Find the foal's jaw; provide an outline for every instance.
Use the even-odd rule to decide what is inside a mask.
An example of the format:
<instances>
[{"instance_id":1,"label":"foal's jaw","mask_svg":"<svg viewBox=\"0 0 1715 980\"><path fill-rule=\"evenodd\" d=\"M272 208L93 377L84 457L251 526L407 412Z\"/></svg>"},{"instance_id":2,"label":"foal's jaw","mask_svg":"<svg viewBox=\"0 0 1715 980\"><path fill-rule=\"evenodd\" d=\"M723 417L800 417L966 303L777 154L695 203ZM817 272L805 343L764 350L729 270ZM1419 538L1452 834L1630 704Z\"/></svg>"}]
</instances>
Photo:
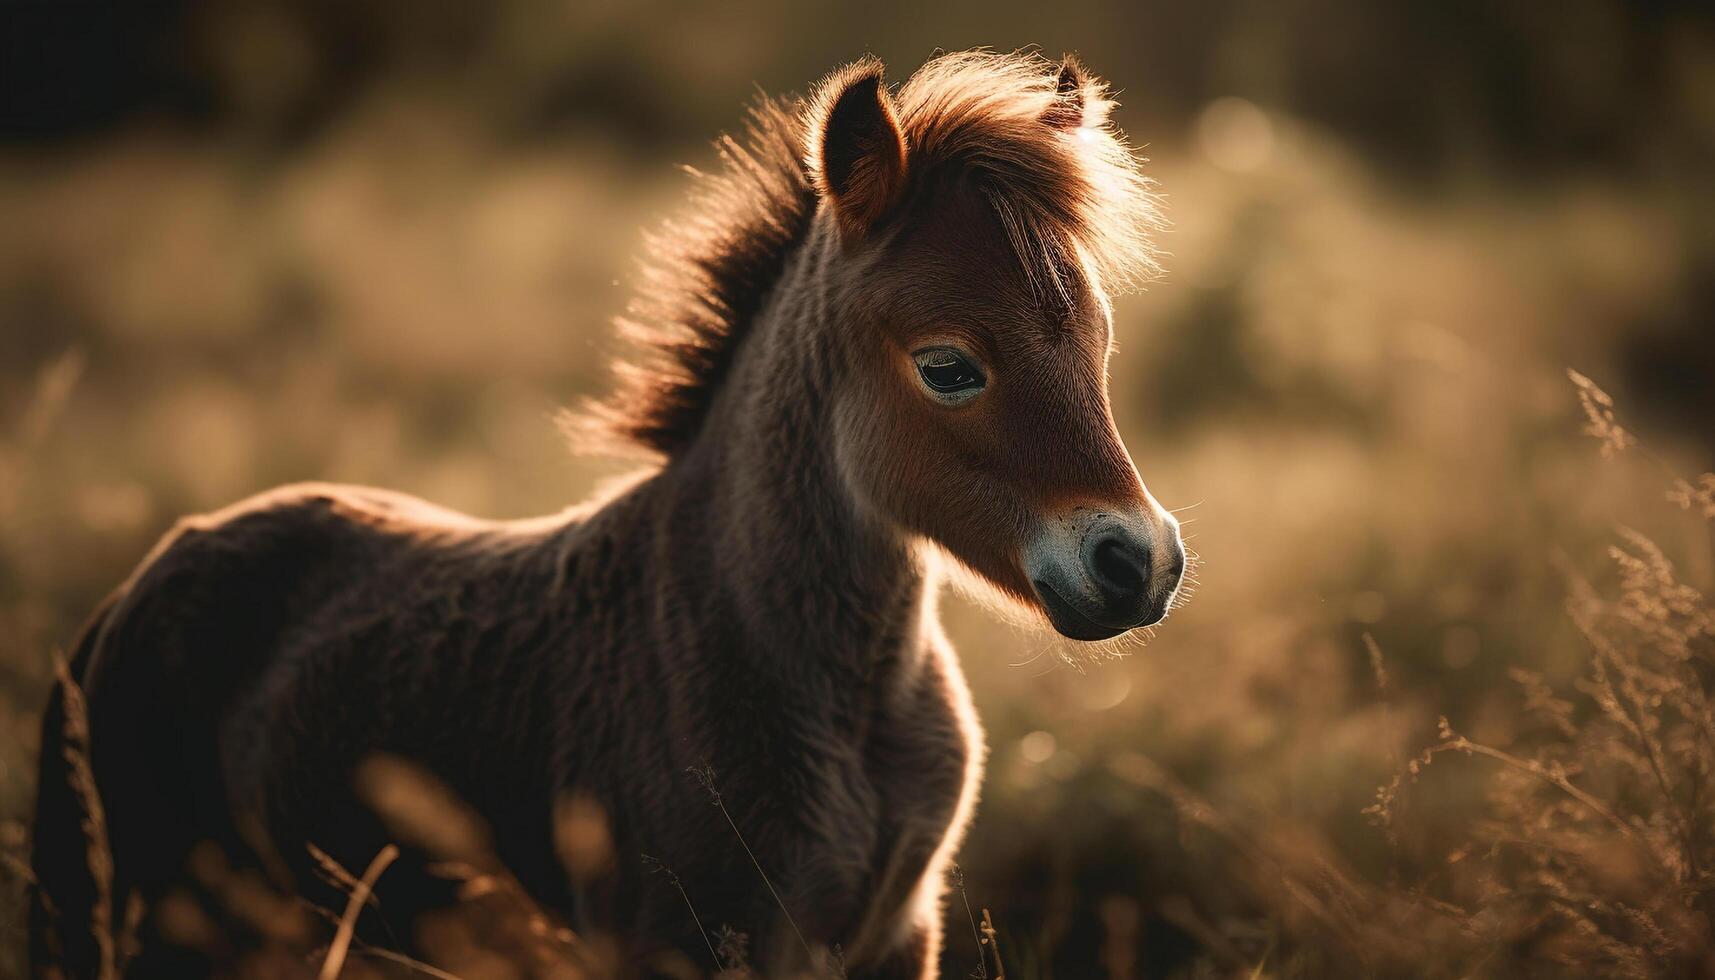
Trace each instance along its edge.
<instances>
[{"instance_id":1,"label":"foal's jaw","mask_svg":"<svg viewBox=\"0 0 1715 980\"><path fill-rule=\"evenodd\" d=\"M1151 626L1165 618L1183 578L1186 559L1176 519L1158 509L1077 507L1066 513L1043 521L1023 549L1023 567L1037 601L1055 629L1068 638L1087 641L1107 640L1135 628Z\"/></svg>"}]
</instances>

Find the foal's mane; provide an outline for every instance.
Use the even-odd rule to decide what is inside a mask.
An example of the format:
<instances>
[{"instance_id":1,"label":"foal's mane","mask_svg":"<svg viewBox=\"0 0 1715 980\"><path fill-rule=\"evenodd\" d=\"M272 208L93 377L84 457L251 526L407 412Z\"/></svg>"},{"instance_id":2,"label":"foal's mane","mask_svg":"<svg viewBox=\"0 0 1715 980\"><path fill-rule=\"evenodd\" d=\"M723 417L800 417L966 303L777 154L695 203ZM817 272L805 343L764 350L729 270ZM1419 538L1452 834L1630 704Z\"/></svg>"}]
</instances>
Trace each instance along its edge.
<instances>
[{"instance_id":1,"label":"foal's mane","mask_svg":"<svg viewBox=\"0 0 1715 980\"><path fill-rule=\"evenodd\" d=\"M857 77L881 74L881 63L867 57L823 80L814 99L762 97L750 107L742 137L723 136L715 143L720 165L712 173L686 167L694 183L682 213L649 237L638 290L618 324L622 335L643 349L642 363L616 362L617 392L592 408L588 422L646 451L670 457L694 440L739 346L793 250L804 239L817 211L813 154L806 137L820 131L837 93ZM1135 288L1157 272L1151 234L1160 225L1157 201L1123 137L1109 124L1107 88L1070 58L1055 64L1035 54L976 51L939 55L917 70L893 96L908 151L908 181L956 168L971 175L988 198L1033 282L1064 290L1060 270L1081 264L1110 289Z\"/></svg>"}]
</instances>

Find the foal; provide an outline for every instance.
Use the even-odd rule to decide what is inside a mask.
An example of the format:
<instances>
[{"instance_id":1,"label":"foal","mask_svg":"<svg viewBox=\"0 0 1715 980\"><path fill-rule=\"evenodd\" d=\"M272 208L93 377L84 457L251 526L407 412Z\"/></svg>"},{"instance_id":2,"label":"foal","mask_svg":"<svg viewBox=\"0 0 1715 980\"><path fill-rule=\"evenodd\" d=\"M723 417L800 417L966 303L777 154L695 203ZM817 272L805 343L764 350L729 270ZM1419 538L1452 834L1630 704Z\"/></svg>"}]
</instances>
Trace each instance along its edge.
<instances>
[{"instance_id":1,"label":"foal","mask_svg":"<svg viewBox=\"0 0 1715 980\"><path fill-rule=\"evenodd\" d=\"M111 887L100 887L85 864L84 810L65 761L67 689L57 690L46 718L35 844L34 956L91 975L105 957L90 923L161 897L198 841L277 854L307 896L322 899L306 843L360 869L390 837L352 789L359 762L378 752L404 757L431 771L488 823L497 853L535 899L579 930L614 936L639 958L671 949L707 964L706 942L677 891L638 865L644 852L671 867L705 923L748 933L755 967L768 976L798 973L836 946L848 977L930 977L938 961L943 873L973 811L984 748L963 677L933 614L938 565L946 554L1071 638L1097 641L1162 619L1185 563L1175 521L1147 493L1114 428L1105 393L1111 322L1106 291L1149 274L1152 201L1129 153L1108 126L1102 86L1070 60L1054 67L1031 56L968 53L937 57L892 93L873 59L837 71L804 104L764 101L754 109L746 140L721 142L722 170L702 177L686 223L668 227L629 325L655 352L594 415L602 425L659 454L660 467L611 499L531 522L480 522L387 491L318 485L289 487L178 525L94 616L70 668L87 697L90 754L112 841ZM597 802L609 818L616 864L598 884L566 872L556 857L552 812L571 797ZM389 928L441 898L411 853L377 887ZM133 972L191 972L209 965L174 949L145 921ZM712 767L725 806L779 896L773 896L687 769Z\"/></svg>"}]
</instances>

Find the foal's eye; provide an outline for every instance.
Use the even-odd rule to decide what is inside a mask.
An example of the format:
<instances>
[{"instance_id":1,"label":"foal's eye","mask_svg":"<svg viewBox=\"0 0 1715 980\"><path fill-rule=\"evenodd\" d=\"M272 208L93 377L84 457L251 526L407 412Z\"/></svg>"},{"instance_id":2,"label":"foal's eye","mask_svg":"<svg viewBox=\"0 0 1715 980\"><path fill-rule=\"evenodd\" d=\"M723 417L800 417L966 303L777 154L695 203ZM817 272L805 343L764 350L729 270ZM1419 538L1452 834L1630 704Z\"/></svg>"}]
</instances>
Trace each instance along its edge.
<instances>
[{"instance_id":1,"label":"foal's eye","mask_svg":"<svg viewBox=\"0 0 1715 980\"><path fill-rule=\"evenodd\" d=\"M973 396L984 387L986 380L981 371L965 356L950 348L931 348L920 351L913 355L923 381L932 391L946 400L957 402Z\"/></svg>"}]
</instances>

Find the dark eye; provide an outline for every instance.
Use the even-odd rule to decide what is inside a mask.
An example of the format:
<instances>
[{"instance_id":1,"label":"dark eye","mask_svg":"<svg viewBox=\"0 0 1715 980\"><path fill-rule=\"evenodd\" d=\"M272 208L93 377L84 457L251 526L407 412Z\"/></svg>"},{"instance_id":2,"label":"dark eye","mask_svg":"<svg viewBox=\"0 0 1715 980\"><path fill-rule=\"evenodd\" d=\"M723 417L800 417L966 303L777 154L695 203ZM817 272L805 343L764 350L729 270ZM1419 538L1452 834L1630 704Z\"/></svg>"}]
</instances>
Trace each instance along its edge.
<instances>
[{"instance_id":1,"label":"dark eye","mask_svg":"<svg viewBox=\"0 0 1715 980\"><path fill-rule=\"evenodd\" d=\"M925 384L934 392L954 400L962 400L981 390L987 381L982 373L972 362L959 352L946 348L932 348L917 352L914 356L920 374Z\"/></svg>"}]
</instances>

